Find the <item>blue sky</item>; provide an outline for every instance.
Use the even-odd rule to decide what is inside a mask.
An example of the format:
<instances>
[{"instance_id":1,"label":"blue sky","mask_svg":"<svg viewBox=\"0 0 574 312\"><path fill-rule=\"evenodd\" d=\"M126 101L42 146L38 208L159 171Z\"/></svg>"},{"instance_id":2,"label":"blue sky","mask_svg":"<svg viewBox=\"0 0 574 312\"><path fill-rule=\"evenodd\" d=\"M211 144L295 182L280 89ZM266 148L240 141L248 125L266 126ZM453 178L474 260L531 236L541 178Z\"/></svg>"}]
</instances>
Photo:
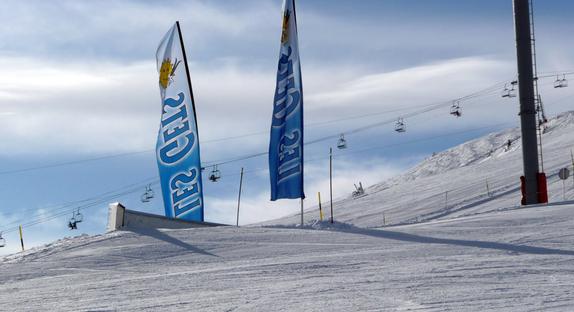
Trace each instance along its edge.
<instances>
[{"instance_id":1,"label":"blue sky","mask_svg":"<svg viewBox=\"0 0 574 312\"><path fill-rule=\"evenodd\" d=\"M231 158L267 150L281 19L280 0L222 1L0 1L0 139L3 144L0 154L0 230L72 208L61 204L78 201L136 184L138 191L118 197L129 208L162 214L162 204L157 198L145 205L139 202L145 179L158 177L153 151L102 160L17 173L5 173L10 170L154 149L159 120L160 107L154 56L158 42L176 19L181 23L191 68L204 162ZM516 72L511 0L463 1L419 0L337 1L316 0L297 2L300 46L304 86L306 123L311 125L356 116L368 116L306 127L308 140L341 133L369 124L395 118L402 112L382 113L403 108L405 113L414 107L454 99L514 78ZM498 129L517 125L517 100L502 99L497 91L490 95L463 102L463 119L453 119L447 108L407 119L408 133L397 135L390 124L348 136L349 150L335 152L335 197L347 196L358 181L371 185L399 173L432 153ZM255 222L298 211L297 201L270 203L265 157L220 166L224 177L218 184L205 182L208 221L233 223L239 169L245 166L246 174L242 223ZM540 72L574 71L572 2L567 0L535 1ZM106 201L83 210L86 220L75 233L65 227L67 216L24 229L28 246L79 233L102 233L108 208ZM315 205L316 192L328 193L328 148L337 144L335 139L306 147L306 189L309 205ZM542 93L550 115L571 109L572 90L553 90L551 78L542 82ZM0 253L17 250L17 235L8 233L9 246ZM215 142L208 141L256 132L262 134Z\"/></svg>"}]
</instances>

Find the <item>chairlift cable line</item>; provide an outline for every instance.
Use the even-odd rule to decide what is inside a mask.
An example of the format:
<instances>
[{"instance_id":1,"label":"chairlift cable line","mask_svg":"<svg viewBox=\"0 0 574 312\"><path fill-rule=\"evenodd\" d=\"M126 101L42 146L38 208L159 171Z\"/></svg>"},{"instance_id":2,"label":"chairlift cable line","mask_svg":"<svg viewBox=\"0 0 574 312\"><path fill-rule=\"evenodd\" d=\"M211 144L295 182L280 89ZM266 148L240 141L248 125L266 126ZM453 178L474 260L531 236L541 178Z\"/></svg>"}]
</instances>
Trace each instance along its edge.
<instances>
[{"instance_id":1,"label":"chairlift cable line","mask_svg":"<svg viewBox=\"0 0 574 312\"><path fill-rule=\"evenodd\" d=\"M414 106L402 109L398 109L383 111L375 113L360 115L314 123L304 125L310 127L338 122L348 120L370 117L404 110L408 110L419 107L427 107L427 110L418 111L414 113L406 114L400 117L411 117L449 105L454 101L466 101L473 98L485 96L493 92L497 92L501 85L508 82L500 82L487 88L453 100L424 105ZM145 150L114 154L91 158L30 167L10 170L0 171L0 175L6 175L53 168L90 162L148 153L154 152L156 149L147 149ZM207 143L231 140L268 133L268 131L261 131L241 135L205 140L201 143ZM385 122L374 124L363 129L356 129L351 132L342 132L345 133L354 133L366 130L375 127L385 125L392 121L385 121ZM313 141L305 143L310 144L334 138L330 136ZM259 153L251 155L247 159L264 155L267 153ZM225 164L230 162L226 161L222 163L218 162L211 162L206 165ZM569 75L574 74L574 72L557 72L561 75ZM556 74L540 76L538 78L544 78L555 77Z\"/></svg>"},{"instance_id":2,"label":"chairlift cable line","mask_svg":"<svg viewBox=\"0 0 574 312\"><path fill-rule=\"evenodd\" d=\"M26 223L22 223L22 227L29 227L43 223L47 222L60 217L69 215L69 213L78 210L84 210L107 202L112 199L125 195L141 191L138 189L117 194L108 198L104 199L88 204L70 209L61 212L55 213L51 215L38 218ZM8 233L13 232L18 230L18 226L10 228L2 232Z\"/></svg>"},{"instance_id":3,"label":"chairlift cable line","mask_svg":"<svg viewBox=\"0 0 574 312\"><path fill-rule=\"evenodd\" d=\"M108 201L110 198L114 198L139 191L141 189L136 189L117 194L113 196L107 198L103 198L96 202L91 203L65 211L55 214L34 220L30 222L22 224L23 227L28 227L43 223L66 215L69 215L70 211L73 211L85 209L95 206ZM474 184L472 185L467 185L457 188L448 191L454 191L461 190L467 188L472 188ZM4 233L9 233L18 230L18 227L14 227L1 231ZM477 185L481 185L482 181L474 183ZM436 194L432 196L437 196L443 194L442 190L438 195ZM574 144L564 147L566 148L574 146ZM467 130L462 132L468 132Z\"/></svg>"},{"instance_id":4,"label":"chairlift cable line","mask_svg":"<svg viewBox=\"0 0 574 312\"><path fill-rule=\"evenodd\" d=\"M344 151L340 151L333 154L333 157L341 156L363 152L369 150L373 150L390 148L398 146L406 145L423 142L456 135L474 132L476 131L495 128L504 125L509 125L513 123L499 123L492 125L474 128L460 131L456 131L443 134L402 142L378 146L358 150ZM321 157L306 158L304 163L327 159L330 158L327 156L319 156ZM255 168L257 169L245 170L244 174L252 173L261 172L268 170L268 168ZM225 177L237 176L240 174L229 174Z\"/></svg>"},{"instance_id":5,"label":"chairlift cable line","mask_svg":"<svg viewBox=\"0 0 574 312\"><path fill-rule=\"evenodd\" d=\"M63 206L50 211L50 215L39 218L23 224L23 226L27 227L45 222L61 216L68 215L72 211L85 209L99 204L107 202L111 199L141 191L142 185L146 186L150 184L158 184L158 178L149 178L139 182L128 185L116 190L106 192L90 198L68 203L62 204ZM486 129L500 126L501 124L492 125L461 131L457 131L437 136L428 137L410 141L374 147L357 151L352 151L340 152L334 155L335 157L341 154L346 155L373 149L381 149L410 144L417 143L424 141L432 140L444 137ZM247 173L262 172L268 170L267 168L260 168L262 169L257 169L245 171ZM326 159L324 157L316 157L305 160L309 162ZM21 223L21 220L17 220L1 226L3 228L13 224ZM10 228L3 232L7 233L17 229L17 227ZM87 201L91 201L91 202L81 205L76 204ZM233 174L225 176L235 176ZM153 182L149 182L153 179Z\"/></svg>"},{"instance_id":6,"label":"chairlift cable line","mask_svg":"<svg viewBox=\"0 0 574 312\"><path fill-rule=\"evenodd\" d=\"M443 102L424 106L424 109L407 114L403 116L411 117L432 111L451 103L451 101L447 102ZM152 151L152 150L133 152L99 157L87 160L81 160L69 162L65 164L74 164L83 162L123 156ZM459 98L459 100L467 100L474 97L483 96L495 90L495 86L499 85L500 83L496 85L467 96ZM382 122L380 122L346 132L351 134L378 126L390 123L395 119ZM256 157L267 154L267 152L259 153L223 162L215 163L213 164L223 164ZM0 172L2 174L15 173L15 171L27 171L39 169L39 167L27 168L16 170L9 172ZM306 144L311 144L332 138L332 136L317 139L311 142L307 142ZM136 190L131 190L130 192L113 195L113 198L127 194L130 194L139 190L139 188ZM64 163L56 164L41 166L44 168L64 165ZM91 203L83 207L88 207L98 203ZM81 207L76 209L86 209ZM110 200L107 197L105 201ZM549 76L547 77L552 77L555 75ZM356 116L351 118L357 118ZM69 211L65 212L69 214ZM30 224L26 225L30 227Z\"/></svg>"},{"instance_id":7,"label":"chairlift cable line","mask_svg":"<svg viewBox=\"0 0 574 312\"><path fill-rule=\"evenodd\" d=\"M112 195L120 191L129 189L133 189L137 187L137 190L141 190L142 185L153 184L157 184L158 178L153 176L152 178L148 178L139 182L124 186L114 190L105 192L92 197L80 200L67 202L50 207L46 208L50 210L51 212L66 209L70 207L76 207L87 202L95 201L106 197L104 196ZM31 209L20 210L19 213L25 213L34 212L38 210L37 208L29 208ZM13 224L20 222L20 219L6 224L1 225L0 228L8 225Z\"/></svg>"},{"instance_id":8,"label":"chairlift cable line","mask_svg":"<svg viewBox=\"0 0 574 312\"><path fill-rule=\"evenodd\" d=\"M98 203L106 202L117 197L141 191L141 186L142 182L138 182L112 191L109 191L93 197L75 202L64 203L61 207L58 207L49 211L51 214L64 212L69 214L71 206L73 210L79 209L83 209L94 204L95 203L100 204ZM145 180L145 185L153 184L152 185L159 183L159 179L155 178L151 183L149 178ZM6 227L13 224L17 224L21 222L21 219L5 224L0 227ZM76 203L89 201L91 202L80 205ZM42 216L45 217L50 217L48 216Z\"/></svg>"}]
</instances>

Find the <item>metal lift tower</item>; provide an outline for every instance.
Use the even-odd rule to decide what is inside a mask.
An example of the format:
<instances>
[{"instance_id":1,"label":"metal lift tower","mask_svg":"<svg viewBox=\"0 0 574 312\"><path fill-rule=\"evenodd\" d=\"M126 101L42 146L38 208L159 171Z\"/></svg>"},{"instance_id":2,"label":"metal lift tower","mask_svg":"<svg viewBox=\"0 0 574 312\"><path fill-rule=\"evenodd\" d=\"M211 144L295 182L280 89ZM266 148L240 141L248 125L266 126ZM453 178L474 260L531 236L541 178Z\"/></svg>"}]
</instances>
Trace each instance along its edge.
<instances>
[{"instance_id":1,"label":"metal lift tower","mask_svg":"<svg viewBox=\"0 0 574 312\"><path fill-rule=\"evenodd\" d=\"M537 113L535 105L534 77L533 72L532 35L531 31L530 6L530 0L514 0L514 16L516 39L519 92L522 142L523 160L523 164L525 183L523 187L524 194L523 205L535 204L539 202L538 194L539 190L538 180L539 174L538 144L537 133Z\"/></svg>"}]
</instances>

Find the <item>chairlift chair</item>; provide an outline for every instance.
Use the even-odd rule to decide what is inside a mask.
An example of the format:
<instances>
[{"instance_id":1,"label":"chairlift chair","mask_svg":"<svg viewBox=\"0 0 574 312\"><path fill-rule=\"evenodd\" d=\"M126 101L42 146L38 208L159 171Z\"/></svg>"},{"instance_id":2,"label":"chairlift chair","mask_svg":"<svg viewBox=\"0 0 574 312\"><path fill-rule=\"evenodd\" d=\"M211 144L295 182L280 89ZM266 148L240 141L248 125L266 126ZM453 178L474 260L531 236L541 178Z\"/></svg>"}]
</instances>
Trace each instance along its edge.
<instances>
[{"instance_id":1,"label":"chairlift chair","mask_svg":"<svg viewBox=\"0 0 574 312\"><path fill-rule=\"evenodd\" d=\"M83 221L83 214L80 213L79 209L75 212L74 218L76 221L76 223L79 223Z\"/></svg>"},{"instance_id":2,"label":"chairlift chair","mask_svg":"<svg viewBox=\"0 0 574 312\"><path fill-rule=\"evenodd\" d=\"M147 185L145 191L142 195L140 199L141 201L145 203L149 202L153 197L154 199L154 192L151 187L151 185Z\"/></svg>"},{"instance_id":3,"label":"chairlift chair","mask_svg":"<svg viewBox=\"0 0 574 312\"><path fill-rule=\"evenodd\" d=\"M565 75L564 74L562 78L561 79L558 75L554 83L554 88L563 88L568 87L568 81L565 77Z\"/></svg>"},{"instance_id":4,"label":"chairlift chair","mask_svg":"<svg viewBox=\"0 0 574 312\"><path fill-rule=\"evenodd\" d=\"M213 168L211 173L209 177L209 180L213 182L219 182L217 181L221 178L221 174L220 171L217 167L217 165L216 164Z\"/></svg>"},{"instance_id":5,"label":"chairlift chair","mask_svg":"<svg viewBox=\"0 0 574 312\"><path fill-rule=\"evenodd\" d=\"M147 193L145 193L141 195L140 199L142 203L145 203L150 202L150 198L147 195Z\"/></svg>"},{"instance_id":6,"label":"chairlift chair","mask_svg":"<svg viewBox=\"0 0 574 312\"><path fill-rule=\"evenodd\" d=\"M0 248L5 247L6 243L6 240L2 237L2 233L0 231Z\"/></svg>"},{"instance_id":7,"label":"chairlift chair","mask_svg":"<svg viewBox=\"0 0 574 312\"><path fill-rule=\"evenodd\" d=\"M458 101L455 101L452 105L451 107L450 114L456 117L461 117L462 115L462 110Z\"/></svg>"},{"instance_id":8,"label":"chairlift chair","mask_svg":"<svg viewBox=\"0 0 574 312\"><path fill-rule=\"evenodd\" d=\"M347 147L347 143L344 137L344 134L341 134L337 144L337 148L340 149L346 149Z\"/></svg>"},{"instance_id":9,"label":"chairlift chair","mask_svg":"<svg viewBox=\"0 0 574 312\"><path fill-rule=\"evenodd\" d=\"M516 85L515 81L513 81L510 88L509 89L508 84L505 84L502 94L502 97L505 98L511 98L516 97L516 93L515 86Z\"/></svg>"},{"instance_id":10,"label":"chairlift chair","mask_svg":"<svg viewBox=\"0 0 574 312\"><path fill-rule=\"evenodd\" d=\"M68 227L71 229L69 230L73 230L77 229L77 225L78 221L76 220L76 216L75 211L70 219L69 218Z\"/></svg>"},{"instance_id":11,"label":"chairlift chair","mask_svg":"<svg viewBox=\"0 0 574 312\"><path fill-rule=\"evenodd\" d=\"M407 132L406 131L406 126L405 122L403 118L399 117L397 121L396 122L395 127L395 131L399 133Z\"/></svg>"},{"instance_id":12,"label":"chairlift chair","mask_svg":"<svg viewBox=\"0 0 574 312\"><path fill-rule=\"evenodd\" d=\"M355 188L355 191L352 192L352 196L353 198L357 198L362 197L366 195L363 187L361 182L360 181L358 187L357 184L354 184Z\"/></svg>"}]
</instances>

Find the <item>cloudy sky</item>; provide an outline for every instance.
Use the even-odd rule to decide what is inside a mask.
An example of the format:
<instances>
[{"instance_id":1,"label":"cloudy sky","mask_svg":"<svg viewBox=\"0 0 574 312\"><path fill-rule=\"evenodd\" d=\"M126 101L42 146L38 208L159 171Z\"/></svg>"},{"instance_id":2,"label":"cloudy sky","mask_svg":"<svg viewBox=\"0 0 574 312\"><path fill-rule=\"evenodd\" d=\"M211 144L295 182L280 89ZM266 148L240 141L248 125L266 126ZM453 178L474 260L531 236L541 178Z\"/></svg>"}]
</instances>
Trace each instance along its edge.
<instances>
[{"instance_id":1,"label":"cloudy sky","mask_svg":"<svg viewBox=\"0 0 574 312\"><path fill-rule=\"evenodd\" d=\"M161 37L179 19L187 50L196 103L203 162L211 163L267 150L281 23L281 0L139 1L0 1L0 198L0 231L37 220L46 222L23 229L28 246L79 233L101 233L106 225L107 203L118 199L129 208L162 214L164 209L158 197L145 205L138 200L146 184L155 182L158 175L153 151L160 117L160 105L154 54ZM430 154L495 130L517 125L517 100L500 98L504 82L516 79L516 63L511 0L306 0L297 2L300 48L305 94L306 139L310 140L347 133L349 149L335 152L335 197L348 196L357 181L371 185L403 171ZM296 200L270 203L266 156L222 165L222 180L215 184L205 180L206 220L233 224L240 167L246 167L245 188L241 224L252 223L298 211ZM573 2L565 0L534 0L537 28L539 72L546 73L574 71ZM316 192L328 193L328 149L336 143L336 138L306 147L306 206L316 205ZM458 120L449 115L447 107L406 119L408 131L403 134L394 133L392 123L354 133L354 129L391 120L437 102L446 102L498 85L485 95L461 102L464 116ZM541 90L550 116L572 108L573 90L552 88L553 77L541 80ZM81 206L86 219L75 233L65 227L72 208ZM5 234L9 244L0 253L18 250L16 232Z\"/></svg>"}]
</instances>

